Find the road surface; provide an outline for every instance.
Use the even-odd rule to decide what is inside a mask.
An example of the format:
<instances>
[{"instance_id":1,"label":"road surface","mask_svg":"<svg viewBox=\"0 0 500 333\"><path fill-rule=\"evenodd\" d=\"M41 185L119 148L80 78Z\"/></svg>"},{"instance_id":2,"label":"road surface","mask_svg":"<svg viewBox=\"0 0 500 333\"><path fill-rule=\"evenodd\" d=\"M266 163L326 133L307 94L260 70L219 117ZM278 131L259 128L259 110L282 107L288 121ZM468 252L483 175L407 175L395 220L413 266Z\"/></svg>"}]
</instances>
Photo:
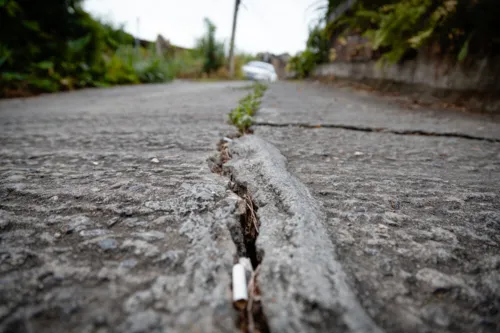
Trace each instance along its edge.
<instances>
[{"instance_id":1,"label":"road surface","mask_svg":"<svg viewBox=\"0 0 500 333\"><path fill-rule=\"evenodd\" d=\"M257 327L263 332L499 332L500 316L500 117L429 109L407 109L385 99L361 93L309 83L276 83L265 94L253 133L229 143L230 160L217 170L219 140L236 132L226 121L228 113L247 92L248 83L178 83L93 90L0 101L0 332L239 332L238 314L231 305L231 266L243 252L241 223L247 212L241 208L243 194L252 196L260 226L255 248L261 269L257 279L264 316L255 319Z\"/></svg>"},{"instance_id":2,"label":"road surface","mask_svg":"<svg viewBox=\"0 0 500 333\"><path fill-rule=\"evenodd\" d=\"M203 84L174 83L165 85L138 86L57 94L32 98L0 101L0 332L184 332L235 331L231 305L228 301L229 272L233 264L234 246L224 224L237 220L231 209L235 204L226 192L226 180L210 172L206 159L215 152L218 138L235 131L226 121L228 111L248 92L244 88L249 83L227 83Z\"/></svg>"},{"instance_id":3,"label":"road surface","mask_svg":"<svg viewBox=\"0 0 500 333\"><path fill-rule=\"evenodd\" d=\"M289 171L307 186L324 211L324 230L337 249L338 259L347 272L349 282L363 306L378 325L388 332L499 332L500 322L500 117L442 110L406 109L379 97L310 83L284 83L270 87L265 96L257 120L262 126L255 126L255 134L277 147L286 158Z\"/></svg>"}]
</instances>

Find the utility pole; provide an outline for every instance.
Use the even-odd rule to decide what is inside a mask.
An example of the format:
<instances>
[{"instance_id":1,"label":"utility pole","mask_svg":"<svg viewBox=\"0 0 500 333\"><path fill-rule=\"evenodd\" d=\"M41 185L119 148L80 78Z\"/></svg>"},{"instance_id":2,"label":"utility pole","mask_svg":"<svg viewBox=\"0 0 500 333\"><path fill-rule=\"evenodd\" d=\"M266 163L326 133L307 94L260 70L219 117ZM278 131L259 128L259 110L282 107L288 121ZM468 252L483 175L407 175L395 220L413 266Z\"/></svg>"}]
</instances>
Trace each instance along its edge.
<instances>
[{"instance_id":1,"label":"utility pole","mask_svg":"<svg viewBox=\"0 0 500 333\"><path fill-rule=\"evenodd\" d=\"M238 11L240 3L240 0L235 0L234 14L233 19L232 31L230 43L229 58L229 64L230 70L229 74L232 79L234 76L234 44L236 28L237 18Z\"/></svg>"}]
</instances>

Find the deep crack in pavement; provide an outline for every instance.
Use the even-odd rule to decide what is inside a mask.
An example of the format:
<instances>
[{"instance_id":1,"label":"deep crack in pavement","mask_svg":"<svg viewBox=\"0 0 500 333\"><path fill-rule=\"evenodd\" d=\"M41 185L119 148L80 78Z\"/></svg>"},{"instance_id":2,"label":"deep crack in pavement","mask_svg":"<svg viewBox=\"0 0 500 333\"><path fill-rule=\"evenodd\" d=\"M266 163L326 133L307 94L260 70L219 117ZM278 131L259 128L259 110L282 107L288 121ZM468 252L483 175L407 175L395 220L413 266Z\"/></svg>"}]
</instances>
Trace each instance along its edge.
<instances>
[{"instance_id":1,"label":"deep crack in pavement","mask_svg":"<svg viewBox=\"0 0 500 333\"><path fill-rule=\"evenodd\" d=\"M266 93L252 135L234 138L235 129L226 124L227 114L246 93L247 83L180 83L84 91L33 98L0 101L0 332L238 332L246 324L231 306L230 271L240 255L249 257L258 271L255 281L259 290L255 329L273 332L498 332L500 321L500 143L499 117L430 110L404 110L375 97L304 83L274 83ZM232 137L216 152L215 143L221 137Z\"/></svg>"},{"instance_id":2,"label":"deep crack in pavement","mask_svg":"<svg viewBox=\"0 0 500 333\"><path fill-rule=\"evenodd\" d=\"M370 316L387 332L497 332L500 328L500 181L500 123L497 116L476 115L436 110L405 110L374 96L351 93L309 83L280 83L271 87L264 97L254 130L255 135L275 145L287 159L287 169L307 185L326 218L322 223L330 240L336 247L338 258L347 272L349 284ZM326 128L315 124L345 124L347 128L335 125ZM371 129L388 128L386 133ZM417 133L417 135L395 135L402 133ZM460 133L456 138L446 133ZM287 126L299 123L307 126ZM329 331L319 328L315 331Z\"/></svg>"}]
</instances>

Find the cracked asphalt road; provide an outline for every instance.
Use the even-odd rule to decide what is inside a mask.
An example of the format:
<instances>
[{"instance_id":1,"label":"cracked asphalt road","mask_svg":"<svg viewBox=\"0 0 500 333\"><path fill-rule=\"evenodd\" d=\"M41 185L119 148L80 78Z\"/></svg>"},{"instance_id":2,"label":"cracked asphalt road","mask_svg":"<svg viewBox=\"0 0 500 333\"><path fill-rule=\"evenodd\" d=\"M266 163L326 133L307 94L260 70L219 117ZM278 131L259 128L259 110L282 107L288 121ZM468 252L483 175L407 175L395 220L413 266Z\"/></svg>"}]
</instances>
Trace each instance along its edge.
<instances>
[{"instance_id":1,"label":"cracked asphalt road","mask_svg":"<svg viewBox=\"0 0 500 333\"><path fill-rule=\"evenodd\" d=\"M262 233L255 244L265 250L260 282L264 312L273 315L268 319L271 332L331 332L360 332L364 328L389 332L498 332L500 328L500 123L499 117L432 110L407 110L378 97L313 84L284 82L270 85L256 119L267 126L255 126L255 134L278 147L280 151L250 136L235 141L233 180L247 183L258 206ZM217 140L236 131L226 123L227 114L247 92L247 83L177 83L82 91L31 98L0 101L0 332L237 332L235 313L230 304L230 273L238 247L233 231L239 228L241 199L228 190L228 178L211 173L206 158L215 153ZM338 128L301 128L295 124L350 126L353 130ZM428 131L429 135L396 135L390 131ZM384 132L364 132L356 128L388 129ZM471 141L459 135L480 138ZM356 296L364 310L357 308ZM452 133L458 137L439 136Z\"/></svg>"},{"instance_id":2,"label":"cracked asphalt road","mask_svg":"<svg viewBox=\"0 0 500 333\"><path fill-rule=\"evenodd\" d=\"M216 151L216 143L223 136L235 131L226 121L228 112L247 91L243 89L248 83L217 83L205 84L176 82L171 84L80 91L22 99L0 101L0 332L232 332L236 330L228 297L231 271L235 249L225 225L238 220L233 211L235 199L228 194L225 179L210 172L205 159Z\"/></svg>"},{"instance_id":3,"label":"cracked asphalt road","mask_svg":"<svg viewBox=\"0 0 500 333\"><path fill-rule=\"evenodd\" d=\"M363 306L379 325L388 332L500 332L500 143L491 141L500 138L500 121L498 116L478 115L436 110L406 110L378 97L307 83L282 83L272 86L266 93L256 121L280 126L255 126L255 134L274 144L287 159L289 170L307 185L327 215L326 226L332 243L336 245L339 259L350 275L350 282ZM297 123L316 125L326 124L395 130L424 130L435 135L401 135L334 128L303 128L292 125ZM438 136L442 132L482 137L490 141Z\"/></svg>"},{"instance_id":4,"label":"cracked asphalt road","mask_svg":"<svg viewBox=\"0 0 500 333\"><path fill-rule=\"evenodd\" d=\"M268 92L265 97L266 105L258 114L257 122L264 122L274 124L284 124L339 125L377 130L382 129L390 131L421 131L438 134L455 134L500 141L499 125L500 121L500 115L484 114L475 114L450 110L427 109L427 108L410 109L402 107L388 98L381 98L365 92L352 90L347 88L334 88L327 85L309 84L280 84Z\"/></svg>"}]
</instances>

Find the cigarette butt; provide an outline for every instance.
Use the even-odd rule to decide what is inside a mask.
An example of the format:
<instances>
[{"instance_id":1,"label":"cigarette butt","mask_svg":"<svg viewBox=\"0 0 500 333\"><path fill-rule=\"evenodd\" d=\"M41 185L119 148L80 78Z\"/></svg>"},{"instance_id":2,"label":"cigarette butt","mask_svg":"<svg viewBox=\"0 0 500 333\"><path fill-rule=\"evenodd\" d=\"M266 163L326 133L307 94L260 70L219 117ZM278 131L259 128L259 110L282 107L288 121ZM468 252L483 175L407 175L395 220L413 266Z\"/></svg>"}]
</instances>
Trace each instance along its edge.
<instances>
[{"instance_id":1,"label":"cigarette butt","mask_svg":"<svg viewBox=\"0 0 500 333\"><path fill-rule=\"evenodd\" d=\"M245 269L245 275L247 283L247 285L248 285L252 277L253 272L253 268L250 259L246 257L240 257L238 261L238 263L242 265Z\"/></svg>"},{"instance_id":2,"label":"cigarette butt","mask_svg":"<svg viewBox=\"0 0 500 333\"><path fill-rule=\"evenodd\" d=\"M248 270L251 274L253 272L253 268L250 259L246 257L240 257L238 261L239 264L243 265L243 266L247 272Z\"/></svg>"},{"instance_id":3,"label":"cigarette butt","mask_svg":"<svg viewBox=\"0 0 500 333\"><path fill-rule=\"evenodd\" d=\"M245 269L243 265L238 263L233 266L232 275L233 297L233 303L236 307L240 309L245 309L248 298L247 282L246 281Z\"/></svg>"}]
</instances>

